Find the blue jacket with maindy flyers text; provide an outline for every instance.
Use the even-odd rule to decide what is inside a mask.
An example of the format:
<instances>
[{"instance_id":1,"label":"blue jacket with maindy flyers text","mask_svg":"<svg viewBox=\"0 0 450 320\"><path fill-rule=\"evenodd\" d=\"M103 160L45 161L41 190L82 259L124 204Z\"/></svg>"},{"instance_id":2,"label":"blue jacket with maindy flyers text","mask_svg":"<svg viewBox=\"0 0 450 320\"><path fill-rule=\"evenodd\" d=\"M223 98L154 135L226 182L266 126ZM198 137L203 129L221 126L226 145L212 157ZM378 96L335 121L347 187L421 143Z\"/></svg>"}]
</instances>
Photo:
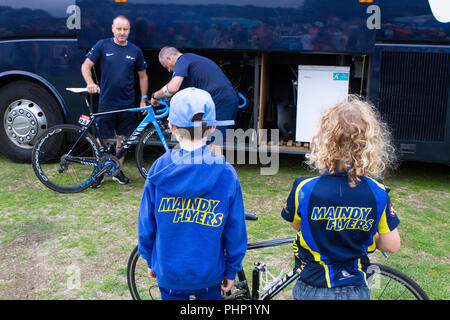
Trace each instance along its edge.
<instances>
[{"instance_id":1,"label":"blue jacket with maindy flyers text","mask_svg":"<svg viewBox=\"0 0 450 320\"><path fill-rule=\"evenodd\" d=\"M239 179L233 167L225 161L224 156L214 156L207 146L203 147L190 152L182 149L168 151L156 161L151 168L146 181L140 207L138 222L138 242L139 252L156 275L160 287L175 290L206 288L221 283L224 277L234 280L247 248L247 236L242 194Z\"/></svg>"}]
</instances>

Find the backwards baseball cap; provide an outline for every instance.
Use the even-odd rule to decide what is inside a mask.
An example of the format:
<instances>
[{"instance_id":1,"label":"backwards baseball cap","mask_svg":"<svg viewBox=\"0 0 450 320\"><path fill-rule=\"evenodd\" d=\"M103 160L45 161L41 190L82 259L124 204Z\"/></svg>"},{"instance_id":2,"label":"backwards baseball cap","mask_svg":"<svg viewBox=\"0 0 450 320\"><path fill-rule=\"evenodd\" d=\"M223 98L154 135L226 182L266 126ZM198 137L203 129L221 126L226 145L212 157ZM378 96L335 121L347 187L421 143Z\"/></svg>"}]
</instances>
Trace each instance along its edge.
<instances>
[{"instance_id":1,"label":"backwards baseball cap","mask_svg":"<svg viewBox=\"0 0 450 320\"><path fill-rule=\"evenodd\" d=\"M170 109L168 119L169 123L178 127L197 127L202 126L206 127L211 126L227 126L234 125L234 120L230 120L216 121L215 105L210 94L206 91L198 88L191 87L179 91L173 96L170 102ZM203 113L202 121L194 122L191 120L197 113Z\"/></svg>"}]
</instances>

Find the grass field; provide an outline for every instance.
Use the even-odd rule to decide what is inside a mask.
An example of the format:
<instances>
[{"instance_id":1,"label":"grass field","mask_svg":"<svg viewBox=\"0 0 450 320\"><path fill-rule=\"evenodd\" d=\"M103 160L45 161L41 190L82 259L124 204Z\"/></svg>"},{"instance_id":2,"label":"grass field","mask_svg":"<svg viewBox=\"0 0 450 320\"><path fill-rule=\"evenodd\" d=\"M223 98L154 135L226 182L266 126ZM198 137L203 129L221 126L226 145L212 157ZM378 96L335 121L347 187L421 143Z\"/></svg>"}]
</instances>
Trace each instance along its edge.
<instances>
[{"instance_id":1,"label":"grass field","mask_svg":"<svg viewBox=\"0 0 450 320\"><path fill-rule=\"evenodd\" d=\"M130 299L126 281L126 265L129 254L137 242L137 216L144 182L134 165L134 159L130 156L124 171L132 180L131 184L122 186L108 178L100 189L90 189L78 194L59 194L43 186L37 179L30 164L14 164L0 154L0 299ZM402 246L399 252L386 260L378 252L373 255L375 260L401 270L419 283L431 299L450 299L449 253L450 235L447 228L450 209L450 167L420 163L404 164L392 175L384 180L391 188L391 198L401 220L399 228L402 238ZM294 232L280 216L280 212L289 193L294 177L312 174L304 168L301 156L282 155L279 173L272 176L261 176L258 165L241 165L236 167L241 181L246 209L258 214L260 220L248 223L249 242L295 236ZM285 265L287 269L293 262L290 246L269 249L264 254L268 264ZM245 259L248 275L254 259Z\"/></svg>"}]
</instances>

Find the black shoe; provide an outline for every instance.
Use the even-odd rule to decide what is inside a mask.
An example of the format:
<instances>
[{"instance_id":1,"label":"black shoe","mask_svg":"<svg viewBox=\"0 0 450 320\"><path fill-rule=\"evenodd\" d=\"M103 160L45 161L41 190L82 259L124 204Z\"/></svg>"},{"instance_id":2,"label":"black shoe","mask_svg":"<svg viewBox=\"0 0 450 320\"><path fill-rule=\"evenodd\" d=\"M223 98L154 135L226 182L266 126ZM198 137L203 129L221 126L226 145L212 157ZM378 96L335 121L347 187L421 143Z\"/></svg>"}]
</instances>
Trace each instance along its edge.
<instances>
[{"instance_id":1,"label":"black shoe","mask_svg":"<svg viewBox=\"0 0 450 320\"><path fill-rule=\"evenodd\" d=\"M112 178L114 180L118 182L120 183L118 184L123 184L121 185L128 184L130 182L129 178L126 177L121 170L120 170L118 174Z\"/></svg>"},{"instance_id":2,"label":"black shoe","mask_svg":"<svg viewBox=\"0 0 450 320\"><path fill-rule=\"evenodd\" d=\"M96 179L91 186L93 188L99 188L104 181L104 175L102 175Z\"/></svg>"}]
</instances>

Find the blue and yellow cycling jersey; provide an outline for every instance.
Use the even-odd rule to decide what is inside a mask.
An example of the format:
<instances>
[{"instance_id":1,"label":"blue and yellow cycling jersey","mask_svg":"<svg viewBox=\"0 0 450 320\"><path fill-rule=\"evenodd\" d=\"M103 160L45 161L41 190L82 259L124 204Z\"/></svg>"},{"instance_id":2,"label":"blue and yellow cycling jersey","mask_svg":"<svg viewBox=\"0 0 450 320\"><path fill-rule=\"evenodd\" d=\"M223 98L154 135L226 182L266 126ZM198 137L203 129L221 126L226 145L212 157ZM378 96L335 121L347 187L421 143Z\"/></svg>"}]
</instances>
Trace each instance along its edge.
<instances>
[{"instance_id":1,"label":"blue and yellow cycling jersey","mask_svg":"<svg viewBox=\"0 0 450 320\"><path fill-rule=\"evenodd\" d=\"M281 215L287 221L301 224L293 245L296 267L302 281L313 286L322 287L329 287L367 285L366 271L370 262L366 254L376 250L375 237L377 233L381 234L390 232L396 228L400 222L392 206L391 201L384 185L381 181L369 177L363 176L357 186L352 188L348 184L348 179L346 173L324 174L316 177L300 178L295 179L294 184Z\"/></svg>"}]
</instances>

